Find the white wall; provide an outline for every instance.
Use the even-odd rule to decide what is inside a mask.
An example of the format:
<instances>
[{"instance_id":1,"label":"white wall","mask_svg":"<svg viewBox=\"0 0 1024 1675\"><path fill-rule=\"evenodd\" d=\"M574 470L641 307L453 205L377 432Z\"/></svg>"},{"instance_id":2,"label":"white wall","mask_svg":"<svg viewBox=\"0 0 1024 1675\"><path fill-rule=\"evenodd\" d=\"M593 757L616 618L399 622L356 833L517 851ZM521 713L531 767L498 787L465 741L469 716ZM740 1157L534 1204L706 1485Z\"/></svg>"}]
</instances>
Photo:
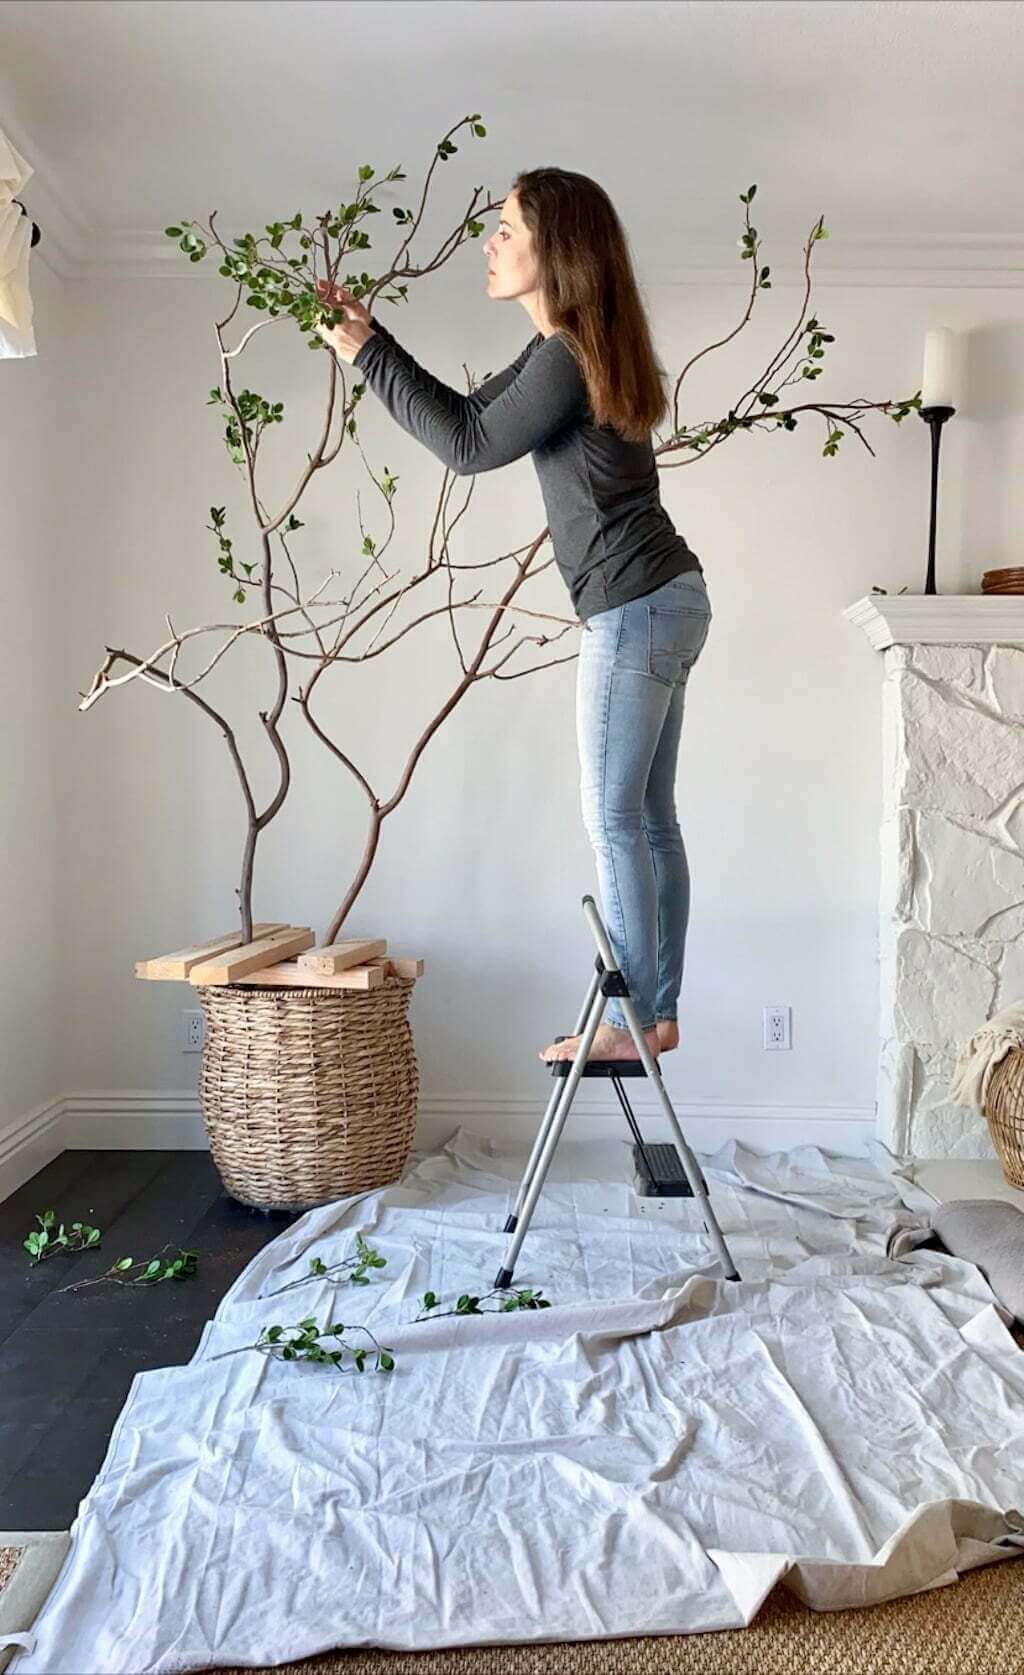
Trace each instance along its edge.
<instances>
[{"instance_id":1,"label":"white wall","mask_svg":"<svg viewBox=\"0 0 1024 1675\"><path fill-rule=\"evenodd\" d=\"M240 620L206 526L210 505L227 505L236 556L256 559L251 515L206 394L221 379L212 322L227 311L227 285L192 273L179 281L76 281L67 294L68 347L59 357L44 321L51 287L41 286L40 360L7 368L3 399L19 423L14 484L18 585L35 626L58 603L68 632L64 666L45 672L28 633L16 648L18 804L10 808L14 946L48 951L9 966L7 1013L19 1048L5 1075L9 1117L58 1087L51 1001L59 928L64 1087L82 1094L194 1090L198 1060L179 1051L185 986L137 982L133 961L232 929L245 824L222 736L191 704L133 682L80 716L73 710L109 645L146 655L176 626ZM694 885L677 1050L664 1060L666 1082L681 1111L748 1138L848 1133L873 1120L878 1049L877 934L881 660L840 613L873 586L924 588L930 439L914 414L901 425L870 415L863 426L876 458L848 433L836 459L823 459L824 421L732 439L710 457L661 474L663 502L704 565L715 622L688 691L677 799ZM579 811L573 663L473 690L430 742L403 803L387 821L370 879L345 929L427 961L411 1009L425 1110L485 1128L535 1124L551 1087L537 1050L573 1026L595 957L579 901L597 879ZM1018 290L822 287L810 306L835 339L814 390L821 399L900 398L919 387L924 330L936 324L972 333L966 401L943 440L939 591L978 591L982 569L1020 561L1019 412L1011 396L1024 362L1024 298ZM359 862L366 832L362 795L311 738L294 703L286 723L295 779L290 799L257 848L255 914L325 929ZM385 797L391 793L413 741L450 691L459 671L442 619L364 667L343 668L321 682L318 714ZM518 304L498 311L474 284L439 275L382 317L423 364L455 386L507 364L533 330ZM265 438L264 496L275 508L319 434L325 365L279 322L236 364L235 383L286 403L286 423ZM352 502L356 484L367 529L382 540L388 520L356 450L347 448L299 510L306 526L292 546L313 586L331 563L353 577L362 541ZM425 551L443 467L395 425L368 391L360 428L372 467L399 474L398 535L385 560L407 573ZM699 362L684 386L683 414L692 422L722 414L782 343L800 309L797 289L780 286L760 296L754 322L733 345ZM477 479L469 513L458 525L456 558L475 563L524 544L546 521L529 459ZM731 329L745 304L741 289L647 286L655 337L671 382L694 350ZM277 781L255 712L273 700L273 665L256 644L234 652L201 690L235 719L263 804ZM48 540L53 465L39 453L40 432L64 422L58 543ZM764 1052L760 1009L769 1002L793 1007L793 1051ZM534 609L572 615L554 564L520 597ZM528 647L515 666L574 650L578 630L544 652ZM482 632L484 612L465 611L464 637ZM65 881L58 929L52 917L53 879ZM471 582L497 598L493 570Z\"/></svg>"},{"instance_id":2,"label":"white wall","mask_svg":"<svg viewBox=\"0 0 1024 1675\"><path fill-rule=\"evenodd\" d=\"M7 943L0 994L0 1180L8 1184L7 1163L16 1153L21 1179L35 1171L54 1151L46 1133L55 1127L54 1103L64 1091L66 1008L72 994L65 981L64 955L75 929L63 916L69 871L76 863L65 825L71 812L62 779L67 766L65 740L65 637L71 616L66 581L72 563L61 536L61 485L66 456L64 384L64 288L45 266L34 269L33 293L38 356L0 360L0 555L2 559L5 629L0 669L3 708L0 901Z\"/></svg>"}]
</instances>

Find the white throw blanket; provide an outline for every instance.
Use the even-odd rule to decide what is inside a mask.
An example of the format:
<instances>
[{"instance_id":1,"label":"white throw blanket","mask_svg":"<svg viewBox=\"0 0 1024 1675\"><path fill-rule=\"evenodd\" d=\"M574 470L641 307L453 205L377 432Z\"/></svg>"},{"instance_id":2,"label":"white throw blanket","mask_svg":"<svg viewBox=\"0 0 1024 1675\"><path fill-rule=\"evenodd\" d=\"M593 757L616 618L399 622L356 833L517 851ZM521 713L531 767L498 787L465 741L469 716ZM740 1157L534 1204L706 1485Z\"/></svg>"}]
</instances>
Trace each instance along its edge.
<instances>
[{"instance_id":1,"label":"white throw blanket","mask_svg":"<svg viewBox=\"0 0 1024 1675\"><path fill-rule=\"evenodd\" d=\"M959 1055L949 1086L949 1095L958 1104L973 1106L983 1117L992 1071L1011 1050L1024 1048L1024 999L1012 1004L995 1015L976 1031L967 1042L960 1045Z\"/></svg>"},{"instance_id":2,"label":"white throw blanket","mask_svg":"<svg viewBox=\"0 0 1024 1675\"><path fill-rule=\"evenodd\" d=\"M487 1292L506 1241L501 1231L524 1162L463 1131L397 1185L307 1212L255 1257L221 1302L190 1363L136 1374L99 1474L79 1508L63 1570L33 1625L34 1646L12 1657L11 1675L158 1675L222 1665L266 1668L339 1646L408 1649L687 1632L747 1626L780 1578L815 1610L867 1604L953 1582L964 1571L1024 1550L1024 1362L976 1268L940 1252L917 1250L893 1264L884 1240L905 1199L913 1210L929 1201L897 1176L881 1147L867 1160L831 1158L812 1146L763 1157L733 1142L700 1161L742 1281L721 1279L692 1199L640 1200L630 1188L627 1144L563 1140L524 1243L516 1284L543 1287L554 1303L547 1311L415 1320L421 1293ZM364 1322L395 1352L395 1371L344 1376L322 1365L268 1359L249 1347L263 1327L307 1318ZM351 1253L358 1230L388 1261L362 1289L309 1273L313 1256L330 1265Z\"/></svg>"}]
</instances>

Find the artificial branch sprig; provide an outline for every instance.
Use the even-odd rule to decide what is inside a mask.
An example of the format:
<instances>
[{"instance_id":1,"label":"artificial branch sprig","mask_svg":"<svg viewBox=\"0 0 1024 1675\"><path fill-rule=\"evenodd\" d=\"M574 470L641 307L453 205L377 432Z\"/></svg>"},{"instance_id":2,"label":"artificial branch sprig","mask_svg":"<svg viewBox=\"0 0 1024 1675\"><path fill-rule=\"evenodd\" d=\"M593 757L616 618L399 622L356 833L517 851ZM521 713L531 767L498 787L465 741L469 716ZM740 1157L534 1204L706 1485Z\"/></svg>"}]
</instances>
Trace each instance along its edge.
<instances>
[{"instance_id":1,"label":"artificial branch sprig","mask_svg":"<svg viewBox=\"0 0 1024 1675\"><path fill-rule=\"evenodd\" d=\"M480 186L433 257L413 265L408 247L420 228L434 171L458 150L452 138L464 126L478 139L487 135L477 113L463 118L437 143L418 209L391 207L403 243L379 272L342 272L349 257L371 247L363 221L382 212L374 194L407 177L399 167L378 180L372 165L360 166L354 198L307 222L301 213L266 225L266 237L245 233L227 246L210 212L208 228L189 220L166 229L194 264L217 248L221 274L236 285L234 306L215 326L222 374L207 403L220 411L229 458L244 477L256 525L257 553L252 561L236 559L223 507L211 509L219 566L240 606L254 587L261 594L260 620L240 632L261 632L275 659L277 682L273 705L258 715L279 764L279 783L264 808L259 811L234 729L193 689L224 652L188 683L177 680L178 636L151 659L112 649L79 708L86 709L109 687L138 677L160 691L180 691L219 727L235 767L248 820L238 895L243 943L252 940L252 882L257 839L281 808L290 785L290 763L278 725L290 695L313 733L365 794L368 813L364 853L347 892L320 941L335 941L370 871L386 816L397 807L432 736L476 683L487 678L512 679L573 660L578 653L507 671L505 665L528 642L542 647L561 634L517 634L516 615L546 616L524 610L514 596L547 565L534 563L550 529L511 555L516 565L512 579L495 602L453 598L455 570L485 566L454 564L448 540L464 508L449 523L446 505L456 486L445 469L438 515L443 533L438 554L431 529L429 559L422 573L395 587L381 560L394 534L398 475L373 473L360 444L355 413L367 386L356 382L349 393L336 355L326 359L326 416L277 514L264 505L255 480L261 440L270 426L283 423L285 404L248 387L233 389L234 364L262 327L288 320L316 351L328 347L315 328L340 318L317 289L323 279L370 307L378 296L397 305L407 299L410 280L436 270L486 228L480 216L500 207L497 200L479 206ZM320 677L337 662L358 663L392 648L405 635L442 612L424 609L404 628L390 633L390 621L410 593L440 571L447 581L445 612L461 672L453 688L415 741L394 793L384 798L313 714L311 700ZM768 267L758 267L759 237L749 215L756 184L739 196L746 209L741 258L751 261L752 285L744 316L728 335L691 358L676 384L672 434L654 450L662 471L694 462L738 430L796 428L799 414L813 413L825 424L824 456L833 457L848 428L874 453L857 422L869 411L881 411L898 423L920 404L920 393L901 401L779 405L782 391L797 381L816 381L833 334L807 315L812 250L830 235L819 216L804 247L805 292L797 322L776 355L722 418L683 428L678 421L678 385L697 359L734 338L749 320L758 293L771 287ZM284 536L303 530L295 510L313 475L333 462L347 440L353 442L382 501L387 528L379 545L360 520L365 567L349 597L337 602L341 618L315 622ZM457 611L484 610L490 614L475 651L460 644ZM243 303L260 317L231 348L223 336ZM271 537L278 535L295 591L275 582ZM306 657L315 667L297 694L290 692L289 658ZM283 628L274 595L283 593L305 626L293 633ZM370 644L360 653L351 643L361 628L370 629ZM133 666L128 675L110 677L117 659ZM566 633L579 622L550 616ZM490 654L502 647L502 657L488 666ZM336 403L342 417L334 442ZM153 667L166 656L170 669Z\"/></svg>"},{"instance_id":2,"label":"artificial branch sprig","mask_svg":"<svg viewBox=\"0 0 1024 1675\"><path fill-rule=\"evenodd\" d=\"M312 1361L332 1365L340 1372L364 1372L367 1358L374 1352L364 1346L354 1346L341 1336L348 1328L341 1322L330 1323L320 1330L314 1317L309 1317L293 1327L274 1325L263 1329L256 1343L221 1352L207 1359L215 1360L249 1349L257 1349L275 1359ZM365 1332L376 1347L374 1368L379 1371L390 1372L394 1367L393 1351L381 1344L368 1327L358 1325L349 1329ZM336 1339L336 1348L326 1350L320 1340ZM289 1330L297 1334L289 1339L282 1336ZM343 1364L347 1355L350 1364Z\"/></svg>"},{"instance_id":3,"label":"artificial branch sprig","mask_svg":"<svg viewBox=\"0 0 1024 1675\"><path fill-rule=\"evenodd\" d=\"M329 1277L346 1278L351 1284L366 1285L370 1283L367 1270L387 1266L387 1259L374 1249L357 1232L356 1237L356 1254L328 1266L317 1256L310 1257L310 1272L272 1291L260 1294L260 1298L276 1296L307 1283L314 1278Z\"/></svg>"},{"instance_id":4,"label":"artificial branch sprig","mask_svg":"<svg viewBox=\"0 0 1024 1675\"><path fill-rule=\"evenodd\" d=\"M542 1288L526 1288L510 1292L505 1288L496 1288L482 1296L464 1294L459 1297L454 1308L446 1310L438 1309L440 1299L431 1291L426 1292L421 1300L421 1313L415 1317L416 1321L439 1318L449 1315L474 1315L522 1310L535 1310L551 1307L550 1301L542 1296ZM493 1297L500 1297L504 1299L498 1306L486 1308L480 1306Z\"/></svg>"},{"instance_id":5,"label":"artificial branch sprig","mask_svg":"<svg viewBox=\"0 0 1024 1675\"><path fill-rule=\"evenodd\" d=\"M64 1291L76 1291L89 1285L107 1282L127 1285L152 1284L167 1280L182 1280L194 1276L200 1251L172 1245L167 1241L161 1249L175 1248L179 1254L173 1258L159 1257L141 1260L136 1264L135 1259L130 1256L123 1257L114 1262L104 1274L91 1279L74 1282L60 1289ZM124 1277L134 1265L143 1270L128 1279Z\"/></svg>"},{"instance_id":6,"label":"artificial branch sprig","mask_svg":"<svg viewBox=\"0 0 1024 1675\"><path fill-rule=\"evenodd\" d=\"M71 1222L71 1233L66 1233L63 1221L53 1232L57 1213L49 1207L41 1215L37 1212L36 1219L40 1224L39 1231L32 1230L23 1242L23 1246L30 1254L34 1266L58 1253L74 1254L99 1244L102 1236L99 1229L81 1221Z\"/></svg>"}]
</instances>

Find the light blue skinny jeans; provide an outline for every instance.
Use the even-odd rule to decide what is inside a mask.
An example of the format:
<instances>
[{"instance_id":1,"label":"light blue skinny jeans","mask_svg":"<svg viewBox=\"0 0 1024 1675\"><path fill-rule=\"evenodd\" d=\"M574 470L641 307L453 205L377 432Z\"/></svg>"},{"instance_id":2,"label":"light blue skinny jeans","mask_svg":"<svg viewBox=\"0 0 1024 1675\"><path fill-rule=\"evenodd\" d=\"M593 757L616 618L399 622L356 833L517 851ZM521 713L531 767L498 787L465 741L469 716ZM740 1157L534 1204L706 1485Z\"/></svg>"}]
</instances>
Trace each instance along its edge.
<instances>
[{"instance_id":1,"label":"light blue skinny jeans","mask_svg":"<svg viewBox=\"0 0 1024 1675\"><path fill-rule=\"evenodd\" d=\"M675 781L687 679L705 644L712 614L703 574L695 569L634 600L592 615L584 625L578 658L576 708L582 813L596 857L603 920L642 1029L653 1029L657 1019L676 1020L690 907L690 874L675 805ZM608 999L603 1020L620 1029L629 1028L617 998Z\"/></svg>"}]
</instances>

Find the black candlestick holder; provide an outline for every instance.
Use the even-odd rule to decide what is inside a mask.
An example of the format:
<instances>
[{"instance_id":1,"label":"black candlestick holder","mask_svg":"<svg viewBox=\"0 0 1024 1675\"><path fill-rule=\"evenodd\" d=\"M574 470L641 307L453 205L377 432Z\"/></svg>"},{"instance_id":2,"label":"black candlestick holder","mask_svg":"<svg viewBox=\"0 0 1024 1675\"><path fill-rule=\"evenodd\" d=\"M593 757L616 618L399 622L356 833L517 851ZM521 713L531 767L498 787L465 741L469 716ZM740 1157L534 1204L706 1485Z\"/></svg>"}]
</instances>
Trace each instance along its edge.
<instances>
[{"instance_id":1,"label":"black candlestick holder","mask_svg":"<svg viewBox=\"0 0 1024 1675\"><path fill-rule=\"evenodd\" d=\"M931 428L931 484L928 562L925 589L925 595L935 595L937 591L935 583L935 545L939 451L942 425L957 411L953 406L930 406L919 409L920 416Z\"/></svg>"}]
</instances>

